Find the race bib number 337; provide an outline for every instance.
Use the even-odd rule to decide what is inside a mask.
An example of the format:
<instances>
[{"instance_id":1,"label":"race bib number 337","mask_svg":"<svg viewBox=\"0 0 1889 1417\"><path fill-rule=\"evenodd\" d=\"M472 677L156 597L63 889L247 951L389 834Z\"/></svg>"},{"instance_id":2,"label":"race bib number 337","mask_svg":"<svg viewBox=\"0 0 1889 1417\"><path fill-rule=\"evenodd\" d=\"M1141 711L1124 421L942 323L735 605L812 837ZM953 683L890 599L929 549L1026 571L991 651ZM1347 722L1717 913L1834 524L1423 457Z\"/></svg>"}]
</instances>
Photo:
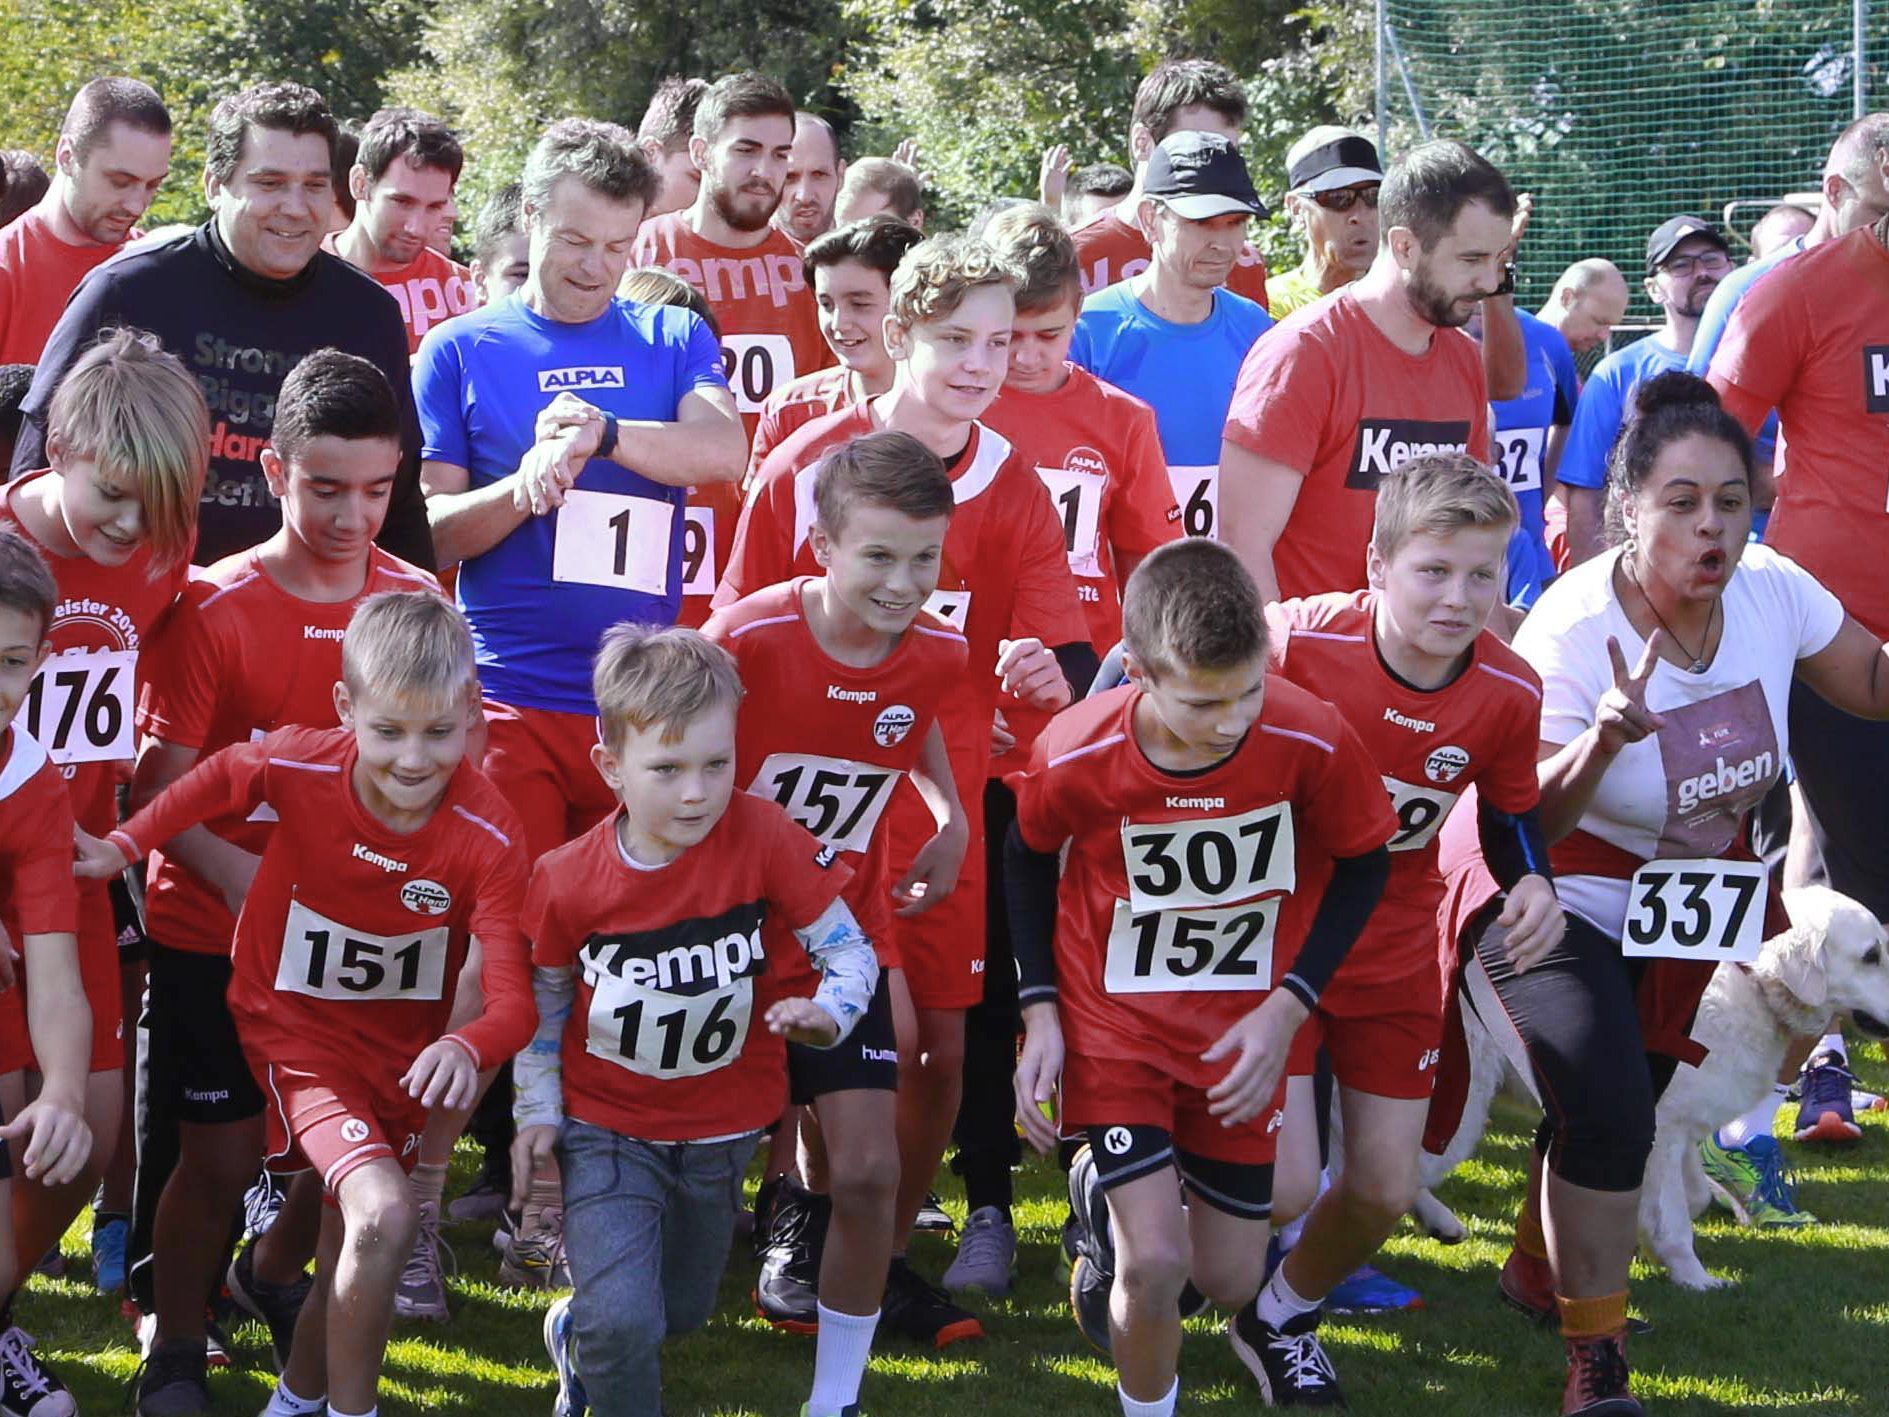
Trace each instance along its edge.
<instances>
[{"instance_id":1,"label":"race bib number 337","mask_svg":"<svg viewBox=\"0 0 1889 1417\"><path fill-rule=\"evenodd\" d=\"M1658 860L1644 864L1633 876L1621 945L1626 956L1718 962L1752 962L1761 950L1768 883L1762 863L1707 859L1699 860Z\"/></svg>"}]
</instances>

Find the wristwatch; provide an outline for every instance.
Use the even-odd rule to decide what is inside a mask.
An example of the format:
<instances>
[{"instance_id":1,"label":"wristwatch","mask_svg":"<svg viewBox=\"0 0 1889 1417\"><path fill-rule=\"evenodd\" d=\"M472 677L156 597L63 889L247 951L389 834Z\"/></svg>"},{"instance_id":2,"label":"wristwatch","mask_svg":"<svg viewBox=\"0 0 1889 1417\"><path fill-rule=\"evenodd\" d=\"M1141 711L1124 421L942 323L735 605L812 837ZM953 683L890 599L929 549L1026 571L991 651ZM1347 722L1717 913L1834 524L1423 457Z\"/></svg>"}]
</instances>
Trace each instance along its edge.
<instances>
[{"instance_id":1,"label":"wristwatch","mask_svg":"<svg viewBox=\"0 0 1889 1417\"><path fill-rule=\"evenodd\" d=\"M617 446L619 434L619 425L617 417L605 411L602 415L603 421L603 429L597 449L593 456L600 459L607 459L611 457Z\"/></svg>"},{"instance_id":2,"label":"wristwatch","mask_svg":"<svg viewBox=\"0 0 1889 1417\"><path fill-rule=\"evenodd\" d=\"M1491 294L1497 296L1512 295L1516 289L1517 279L1517 267L1514 261L1504 263L1502 281Z\"/></svg>"}]
</instances>

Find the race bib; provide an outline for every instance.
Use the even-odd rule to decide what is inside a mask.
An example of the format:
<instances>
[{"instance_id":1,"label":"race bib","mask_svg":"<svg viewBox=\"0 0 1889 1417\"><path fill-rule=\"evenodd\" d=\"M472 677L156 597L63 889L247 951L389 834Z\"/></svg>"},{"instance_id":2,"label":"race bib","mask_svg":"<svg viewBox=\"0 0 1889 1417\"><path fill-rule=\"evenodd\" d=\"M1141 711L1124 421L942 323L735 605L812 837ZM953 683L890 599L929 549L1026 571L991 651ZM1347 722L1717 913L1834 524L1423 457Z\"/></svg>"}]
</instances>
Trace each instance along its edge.
<instances>
[{"instance_id":1,"label":"race bib","mask_svg":"<svg viewBox=\"0 0 1889 1417\"><path fill-rule=\"evenodd\" d=\"M712 507L690 504L685 507L683 562L683 594L694 596L707 596L714 594L719 578L715 555L714 530L714 511Z\"/></svg>"},{"instance_id":2,"label":"race bib","mask_svg":"<svg viewBox=\"0 0 1889 1417\"><path fill-rule=\"evenodd\" d=\"M1194 990L1233 991L1265 991L1271 988L1273 939L1282 900L1277 897L1243 905L1197 910L1135 911L1129 902L1117 900L1107 944L1104 975L1104 989L1113 994Z\"/></svg>"},{"instance_id":3,"label":"race bib","mask_svg":"<svg viewBox=\"0 0 1889 1417\"><path fill-rule=\"evenodd\" d=\"M1415 786L1385 775L1382 779L1398 819L1398 829L1387 845L1392 852L1422 849L1433 841L1458 799L1458 794L1442 791L1432 786Z\"/></svg>"},{"instance_id":4,"label":"race bib","mask_svg":"<svg viewBox=\"0 0 1889 1417\"><path fill-rule=\"evenodd\" d=\"M1219 469L1217 464L1200 466L1169 466L1168 472L1174 495L1181 512L1181 524L1186 535L1216 539L1219 527Z\"/></svg>"},{"instance_id":5,"label":"race bib","mask_svg":"<svg viewBox=\"0 0 1889 1417\"><path fill-rule=\"evenodd\" d=\"M1280 803L1236 816L1194 819L1158 824L1123 823L1122 840L1132 907L1135 913L1197 909L1247 900L1259 895L1291 890L1296 882L1294 834L1290 804Z\"/></svg>"},{"instance_id":6,"label":"race bib","mask_svg":"<svg viewBox=\"0 0 1889 1417\"><path fill-rule=\"evenodd\" d=\"M449 931L445 925L394 936L383 936L356 930L312 910L299 901L290 902L275 987L277 991L340 1001L392 1000L435 1001L442 999L447 962Z\"/></svg>"},{"instance_id":7,"label":"race bib","mask_svg":"<svg viewBox=\"0 0 1889 1417\"><path fill-rule=\"evenodd\" d=\"M1643 864L1632 879L1621 949L1626 956L1717 962L1752 962L1761 951L1768 884L1763 863L1712 859L1658 860Z\"/></svg>"},{"instance_id":8,"label":"race bib","mask_svg":"<svg viewBox=\"0 0 1889 1417\"><path fill-rule=\"evenodd\" d=\"M738 410L744 413L760 413L769 395L796 377L796 369L792 343L786 335L768 333L764 334L731 334L723 336L722 351L724 374L734 395Z\"/></svg>"},{"instance_id":9,"label":"race bib","mask_svg":"<svg viewBox=\"0 0 1889 1417\"><path fill-rule=\"evenodd\" d=\"M774 799L791 817L825 845L839 851L864 853L901 774L898 770L847 760L811 755L775 753L766 758L749 789L753 794Z\"/></svg>"},{"instance_id":10,"label":"race bib","mask_svg":"<svg viewBox=\"0 0 1889 1417\"><path fill-rule=\"evenodd\" d=\"M1503 430L1494 434L1494 448L1496 459L1496 471L1513 492L1538 491L1542 486L1544 452L1547 430L1540 428Z\"/></svg>"},{"instance_id":11,"label":"race bib","mask_svg":"<svg viewBox=\"0 0 1889 1417\"><path fill-rule=\"evenodd\" d=\"M1102 574L1098 556L1100 504L1105 483L1104 475L1073 469L1039 466L1035 470L1048 491L1063 525L1065 548L1072 574L1081 577L1096 578Z\"/></svg>"},{"instance_id":12,"label":"race bib","mask_svg":"<svg viewBox=\"0 0 1889 1417\"><path fill-rule=\"evenodd\" d=\"M659 596L666 594L673 509L667 502L621 494L571 490L556 515L552 578L559 582L586 584Z\"/></svg>"},{"instance_id":13,"label":"race bib","mask_svg":"<svg viewBox=\"0 0 1889 1417\"><path fill-rule=\"evenodd\" d=\"M742 906L715 920L690 921L683 928L634 937L593 939L580 953L585 976L593 990L588 1013L587 1051L638 1075L663 1079L699 1076L726 1067L741 1056L752 1018L755 979L764 969L760 906Z\"/></svg>"},{"instance_id":14,"label":"race bib","mask_svg":"<svg viewBox=\"0 0 1889 1417\"><path fill-rule=\"evenodd\" d=\"M130 761L135 757L133 722L136 651L95 650L61 654L48 658L30 684L23 705L26 731L42 746L53 763L60 766L76 763Z\"/></svg>"},{"instance_id":15,"label":"race bib","mask_svg":"<svg viewBox=\"0 0 1889 1417\"><path fill-rule=\"evenodd\" d=\"M960 632L965 632L972 595L969 590L953 590L935 589L927 599L924 606L925 610L945 621Z\"/></svg>"}]
</instances>

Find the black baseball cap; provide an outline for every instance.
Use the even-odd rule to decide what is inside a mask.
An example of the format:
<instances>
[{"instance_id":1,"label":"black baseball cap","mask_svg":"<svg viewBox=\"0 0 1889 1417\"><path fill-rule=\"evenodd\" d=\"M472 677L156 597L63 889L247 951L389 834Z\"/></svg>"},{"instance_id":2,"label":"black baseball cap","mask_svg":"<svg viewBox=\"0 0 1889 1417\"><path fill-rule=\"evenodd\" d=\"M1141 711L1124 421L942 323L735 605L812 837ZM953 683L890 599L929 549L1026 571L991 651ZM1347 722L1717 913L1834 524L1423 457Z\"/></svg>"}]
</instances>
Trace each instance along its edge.
<instances>
[{"instance_id":1,"label":"black baseball cap","mask_svg":"<svg viewBox=\"0 0 1889 1417\"><path fill-rule=\"evenodd\" d=\"M1142 195L1159 200L1185 219L1202 220L1237 212L1264 218L1269 211L1256 193L1244 160L1236 147L1222 135L1196 131L1182 131L1170 134L1150 154L1143 177Z\"/></svg>"},{"instance_id":2,"label":"black baseball cap","mask_svg":"<svg viewBox=\"0 0 1889 1417\"><path fill-rule=\"evenodd\" d=\"M1296 193L1313 193L1383 181L1382 165L1375 145L1367 139L1346 129L1330 125L1322 125L1311 130L1294 143L1286 157L1289 190Z\"/></svg>"},{"instance_id":3,"label":"black baseball cap","mask_svg":"<svg viewBox=\"0 0 1889 1417\"><path fill-rule=\"evenodd\" d=\"M1672 217L1660 225L1649 237L1646 255L1646 271L1650 276L1668 259L1683 241L1696 236L1708 239L1723 252L1730 255L1729 242L1714 224L1689 214Z\"/></svg>"}]
</instances>

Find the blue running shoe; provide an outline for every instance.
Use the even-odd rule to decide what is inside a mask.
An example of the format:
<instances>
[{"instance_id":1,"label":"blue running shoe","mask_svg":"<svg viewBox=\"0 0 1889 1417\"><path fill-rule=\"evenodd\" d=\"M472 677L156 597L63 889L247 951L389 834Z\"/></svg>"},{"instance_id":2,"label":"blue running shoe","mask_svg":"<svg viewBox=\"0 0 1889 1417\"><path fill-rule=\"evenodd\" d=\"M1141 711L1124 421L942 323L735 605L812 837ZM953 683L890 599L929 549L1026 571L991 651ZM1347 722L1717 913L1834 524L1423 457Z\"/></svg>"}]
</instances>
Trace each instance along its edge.
<instances>
[{"instance_id":1,"label":"blue running shoe","mask_svg":"<svg viewBox=\"0 0 1889 1417\"><path fill-rule=\"evenodd\" d=\"M557 1378L558 1391L553 1410L554 1417L585 1417L588 1410L587 1395L575 1368L573 1337L573 1323L570 1312L570 1295L562 1295L554 1302L546 1314L543 1325L544 1341Z\"/></svg>"},{"instance_id":2,"label":"blue running shoe","mask_svg":"<svg viewBox=\"0 0 1889 1417\"><path fill-rule=\"evenodd\" d=\"M1790 1228L1817 1224L1816 1217L1798 1206L1795 1200L1793 1176L1785 1164L1780 1146L1772 1136L1760 1134L1752 1137L1745 1144L1744 1151L1756 1174L1756 1182L1746 1201L1747 1222L1755 1226Z\"/></svg>"},{"instance_id":3,"label":"blue running shoe","mask_svg":"<svg viewBox=\"0 0 1889 1417\"><path fill-rule=\"evenodd\" d=\"M1861 1129L1854 1119L1852 1094L1858 1082L1847 1067L1845 1058L1833 1051L1825 1050L1816 1053L1805 1064L1799 1079L1800 1104L1793 1130L1795 1140L1849 1143L1861 1138Z\"/></svg>"},{"instance_id":4,"label":"blue running shoe","mask_svg":"<svg viewBox=\"0 0 1889 1417\"><path fill-rule=\"evenodd\" d=\"M1420 1293L1398 1282L1367 1264L1355 1271L1337 1286L1326 1299L1325 1308L1330 1312L1348 1314L1384 1312L1421 1309L1426 1306Z\"/></svg>"},{"instance_id":5,"label":"blue running shoe","mask_svg":"<svg viewBox=\"0 0 1889 1417\"><path fill-rule=\"evenodd\" d=\"M102 1293L116 1293L124 1290L126 1281L126 1260L128 1233L128 1220L125 1216L109 1215L96 1218L91 1239L93 1269L96 1288Z\"/></svg>"}]
</instances>

